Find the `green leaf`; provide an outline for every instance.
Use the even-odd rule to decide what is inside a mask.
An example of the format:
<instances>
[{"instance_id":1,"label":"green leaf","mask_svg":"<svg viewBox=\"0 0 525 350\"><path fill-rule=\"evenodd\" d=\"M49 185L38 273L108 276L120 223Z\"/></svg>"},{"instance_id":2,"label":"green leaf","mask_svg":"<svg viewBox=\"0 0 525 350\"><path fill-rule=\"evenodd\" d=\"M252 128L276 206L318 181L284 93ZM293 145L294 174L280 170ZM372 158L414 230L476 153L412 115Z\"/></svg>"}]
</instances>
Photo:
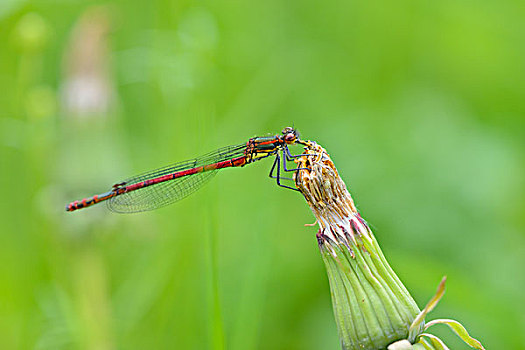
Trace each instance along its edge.
<instances>
[{"instance_id":1,"label":"green leaf","mask_svg":"<svg viewBox=\"0 0 525 350\"><path fill-rule=\"evenodd\" d=\"M415 350L432 350L434 349L430 346L422 342L421 343L417 343L412 346L412 349Z\"/></svg>"},{"instance_id":2,"label":"green leaf","mask_svg":"<svg viewBox=\"0 0 525 350\"><path fill-rule=\"evenodd\" d=\"M471 337L463 325L456 321L451 319L438 319L428 322L425 327L425 330L432 326L436 324L445 324L449 326L465 343L474 348L480 350L485 350L481 343L476 339Z\"/></svg>"},{"instance_id":3,"label":"green leaf","mask_svg":"<svg viewBox=\"0 0 525 350\"><path fill-rule=\"evenodd\" d=\"M429 312L433 310L440 300L444 294L445 290L446 276L444 276L441 281L435 294L427 304L423 310L417 316L412 323L409 330L409 335L408 340L413 342L419 334L418 334L421 324L423 323L426 316Z\"/></svg>"},{"instance_id":4,"label":"green leaf","mask_svg":"<svg viewBox=\"0 0 525 350\"><path fill-rule=\"evenodd\" d=\"M443 342L441 339L434 335L426 333L422 333L421 336L421 337L425 337L429 339L434 350L450 350Z\"/></svg>"}]
</instances>

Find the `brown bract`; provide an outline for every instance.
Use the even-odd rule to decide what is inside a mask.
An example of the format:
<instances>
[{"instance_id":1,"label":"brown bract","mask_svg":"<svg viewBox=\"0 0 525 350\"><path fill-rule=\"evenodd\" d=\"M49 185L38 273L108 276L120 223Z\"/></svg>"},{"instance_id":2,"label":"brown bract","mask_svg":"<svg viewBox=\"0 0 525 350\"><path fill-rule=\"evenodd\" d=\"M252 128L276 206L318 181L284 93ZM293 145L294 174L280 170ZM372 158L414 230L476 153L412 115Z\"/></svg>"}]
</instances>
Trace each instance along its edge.
<instances>
[{"instance_id":1,"label":"brown bract","mask_svg":"<svg viewBox=\"0 0 525 350\"><path fill-rule=\"evenodd\" d=\"M344 182L340 177L334 164L325 149L313 141L306 141L304 155L296 160L298 167L304 169L298 171L295 175L296 186L303 194L319 224L320 228L318 236L320 245L325 239L330 239L335 243L348 245L352 240L355 244L356 235L364 235L368 241L370 232L364 220L360 216L355 206L352 198Z\"/></svg>"}]
</instances>

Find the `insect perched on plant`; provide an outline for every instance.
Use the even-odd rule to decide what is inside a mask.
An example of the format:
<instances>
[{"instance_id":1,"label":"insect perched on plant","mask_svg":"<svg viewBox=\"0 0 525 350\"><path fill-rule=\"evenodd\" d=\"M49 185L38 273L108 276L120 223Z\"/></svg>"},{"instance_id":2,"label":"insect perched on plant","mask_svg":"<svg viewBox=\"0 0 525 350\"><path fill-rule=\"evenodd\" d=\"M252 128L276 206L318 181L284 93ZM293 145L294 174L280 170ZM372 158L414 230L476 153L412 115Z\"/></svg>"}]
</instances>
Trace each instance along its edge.
<instances>
[{"instance_id":1,"label":"insect perched on plant","mask_svg":"<svg viewBox=\"0 0 525 350\"><path fill-rule=\"evenodd\" d=\"M299 144L306 145L305 141L300 140L298 132L293 127L285 127L280 135L256 137L249 139L246 143L224 147L199 157L181 162L136 176L115 184L110 191L70 203L66 207L66 211L73 211L91 206L101 202L106 202L109 209L115 212L124 213L138 212L156 209L173 203L182 199L196 191L214 175L220 169L232 167L241 167L259 160L273 156L275 157L269 176L276 179L278 185L289 189L296 190L296 188L281 184L281 159L284 172L295 172L302 169L287 169L286 162L305 155L292 155L288 149L288 145Z\"/></svg>"}]
</instances>

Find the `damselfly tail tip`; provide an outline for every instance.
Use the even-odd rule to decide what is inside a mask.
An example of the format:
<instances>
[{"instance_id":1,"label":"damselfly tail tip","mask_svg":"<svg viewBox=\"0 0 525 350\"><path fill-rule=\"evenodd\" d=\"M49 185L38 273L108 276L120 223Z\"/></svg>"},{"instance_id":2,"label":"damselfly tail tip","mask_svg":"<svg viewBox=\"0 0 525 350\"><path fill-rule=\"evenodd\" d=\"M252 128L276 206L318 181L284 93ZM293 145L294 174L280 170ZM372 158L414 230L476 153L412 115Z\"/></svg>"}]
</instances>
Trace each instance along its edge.
<instances>
[{"instance_id":1,"label":"damselfly tail tip","mask_svg":"<svg viewBox=\"0 0 525 350\"><path fill-rule=\"evenodd\" d=\"M77 209L76 204L79 202L77 201L73 202L72 202L66 205L65 209L67 212L71 212L76 210Z\"/></svg>"}]
</instances>

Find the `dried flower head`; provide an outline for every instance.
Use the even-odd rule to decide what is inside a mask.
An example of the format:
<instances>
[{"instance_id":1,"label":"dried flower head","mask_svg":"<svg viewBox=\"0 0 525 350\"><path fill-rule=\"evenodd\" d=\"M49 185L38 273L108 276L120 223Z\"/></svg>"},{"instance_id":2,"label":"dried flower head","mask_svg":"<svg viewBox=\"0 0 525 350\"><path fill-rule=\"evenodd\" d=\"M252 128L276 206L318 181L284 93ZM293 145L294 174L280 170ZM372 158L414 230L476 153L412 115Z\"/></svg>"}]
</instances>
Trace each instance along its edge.
<instances>
[{"instance_id":1,"label":"dried flower head","mask_svg":"<svg viewBox=\"0 0 525 350\"><path fill-rule=\"evenodd\" d=\"M311 141L305 141L304 156L296 159L299 169L295 177L296 186L303 194L319 224L317 239L328 274L335 317L343 349L410 349L420 347L431 349L447 349L439 346L438 341L422 331L429 327L424 325L424 317L435 305L444 291L444 280L437 294L422 312L410 294L389 265L366 221L361 217L345 184L340 177L330 157L323 147ZM477 342L475 348L482 349L481 344L469 337L473 341L469 345ZM422 337L430 338L430 343L424 341Z\"/></svg>"}]
</instances>

